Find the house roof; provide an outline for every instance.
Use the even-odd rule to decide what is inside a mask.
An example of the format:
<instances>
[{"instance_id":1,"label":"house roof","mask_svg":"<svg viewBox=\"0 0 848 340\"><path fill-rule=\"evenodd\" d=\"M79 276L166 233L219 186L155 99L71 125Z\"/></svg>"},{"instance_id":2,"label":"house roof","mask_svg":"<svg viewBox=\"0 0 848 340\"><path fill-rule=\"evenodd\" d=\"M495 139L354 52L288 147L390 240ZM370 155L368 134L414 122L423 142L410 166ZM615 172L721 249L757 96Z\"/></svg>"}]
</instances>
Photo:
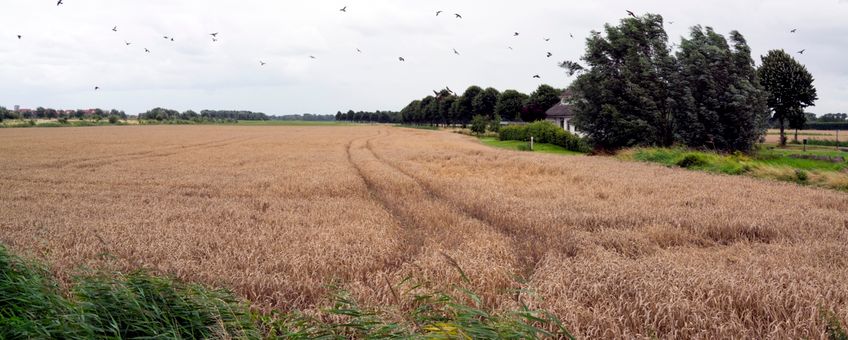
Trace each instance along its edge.
<instances>
[{"instance_id":1,"label":"house roof","mask_svg":"<svg viewBox=\"0 0 848 340\"><path fill-rule=\"evenodd\" d=\"M565 91L561 96L561 101L546 111L546 117L559 117L570 118L575 115L573 109L571 105L567 103L571 96L571 91Z\"/></svg>"}]
</instances>

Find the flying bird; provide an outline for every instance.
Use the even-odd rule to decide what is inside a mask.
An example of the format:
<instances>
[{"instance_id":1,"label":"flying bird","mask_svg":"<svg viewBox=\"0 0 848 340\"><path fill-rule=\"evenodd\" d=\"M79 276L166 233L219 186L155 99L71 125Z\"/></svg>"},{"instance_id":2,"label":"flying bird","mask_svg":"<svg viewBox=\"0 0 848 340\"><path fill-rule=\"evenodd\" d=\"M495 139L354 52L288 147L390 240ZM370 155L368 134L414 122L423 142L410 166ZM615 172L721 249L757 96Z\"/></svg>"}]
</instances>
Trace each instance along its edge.
<instances>
[{"instance_id":1,"label":"flying bird","mask_svg":"<svg viewBox=\"0 0 848 340\"><path fill-rule=\"evenodd\" d=\"M400 57L398 58L400 62L405 62L405 59L402 57Z\"/></svg>"},{"instance_id":2,"label":"flying bird","mask_svg":"<svg viewBox=\"0 0 848 340\"><path fill-rule=\"evenodd\" d=\"M547 57L550 58L553 54L551 52L547 52Z\"/></svg>"},{"instance_id":3,"label":"flying bird","mask_svg":"<svg viewBox=\"0 0 848 340\"><path fill-rule=\"evenodd\" d=\"M167 40L170 38L167 36L163 36L164 39Z\"/></svg>"},{"instance_id":4,"label":"flying bird","mask_svg":"<svg viewBox=\"0 0 848 340\"><path fill-rule=\"evenodd\" d=\"M447 86L444 88L450 93L455 93Z\"/></svg>"},{"instance_id":5,"label":"flying bird","mask_svg":"<svg viewBox=\"0 0 848 340\"><path fill-rule=\"evenodd\" d=\"M439 98L440 94L438 91L434 90L433 91L433 92L437 98L438 96Z\"/></svg>"},{"instance_id":6,"label":"flying bird","mask_svg":"<svg viewBox=\"0 0 848 340\"><path fill-rule=\"evenodd\" d=\"M63 0L58 0L57 5L58 6L63 4Z\"/></svg>"},{"instance_id":7,"label":"flying bird","mask_svg":"<svg viewBox=\"0 0 848 340\"><path fill-rule=\"evenodd\" d=\"M309 58L312 59L316 59L318 58L312 55L310 55Z\"/></svg>"},{"instance_id":8,"label":"flying bird","mask_svg":"<svg viewBox=\"0 0 848 340\"><path fill-rule=\"evenodd\" d=\"M117 32L118 31L117 26L114 26L112 29L113 32Z\"/></svg>"},{"instance_id":9,"label":"flying bird","mask_svg":"<svg viewBox=\"0 0 848 340\"><path fill-rule=\"evenodd\" d=\"M574 38L573 34L571 33L569 33L570 38Z\"/></svg>"},{"instance_id":10,"label":"flying bird","mask_svg":"<svg viewBox=\"0 0 848 340\"><path fill-rule=\"evenodd\" d=\"M550 40L550 38L544 38L544 41L549 42Z\"/></svg>"},{"instance_id":11,"label":"flying bird","mask_svg":"<svg viewBox=\"0 0 848 340\"><path fill-rule=\"evenodd\" d=\"M456 13L454 14L457 19L461 19L463 18L460 14Z\"/></svg>"},{"instance_id":12,"label":"flying bird","mask_svg":"<svg viewBox=\"0 0 848 340\"><path fill-rule=\"evenodd\" d=\"M797 29L794 29L790 30L790 33L796 33L797 31Z\"/></svg>"},{"instance_id":13,"label":"flying bird","mask_svg":"<svg viewBox=\"0 0 848 340\"><path fill-rule=\"evenodd\" d=\"M518 32L514 32L514 35L512 36L516 37L520 35L520 33Z\"/></svg>"},{"instance_id":14,"label":"flying bird","mask_svg":"<svg viewBox=\"0 0 848 340\"><path fill-rule=\"evenodd\" d=\"M453 53L457 55L461 55L460 54L456 49L453 49Z\"/></svg>"},{"instance_id":15,"label":"flying bird","mask_svg":"<svg viewBox=\"0 0 848 340\"><path fill-rule=\"evenodd\" d=\"M125 45L128 46L129 46L133 43L125 41Z\"/></svg>"},{"instance_id":16,"label":"flying bird","mask_svg":"<svg viewBox=\"0 0 848 340\"><path fill-rule=\"evenodd\" d=\"M436 11L436 16L438 16L444 11L438 10L440 11Z\"/></svg>"},{"instance_id":17,"label":"flying bird","mask_svg":"<svg viewBox=\"0 0 848 340\"><path fill-rule=\"evenodd\" d=\"M362 51L358 48L355 50L359 53L362 53Z\"/></svg>"},{"instance_id":18,"label":"flying bird","mask_svg":"<svg viewBox=\"0 0 848 340\"><path fill-rule=\"evenodd\" d=\"M19 34L18 36L17 34L17 38L20 40L22 37L23 36Z\"/></svg>"},{"instance_id":19,"label":"flying bird","mask_svg":"<svg viewBox=\"0 0 848 340\"><path fill-rule=\"evenodd\" d=\"M805 53L806 49L803 49L801 50L796 53L801 54L803 55Z\"/></svg>"},{"instance_id":20,"label":"flying bird","mask_svg":"<svg viewBox=\"0 0 848 340\"><path fill-rule=\"evenodd\" d=\"M148 48L144 48L144 50L146 53L150 53L150 50Z\"/></svg>"},{"instance_id":21,"label":"flying bird","mask_svg":"<svg viewBox=\"0 0 848 340\"><path fill-rule=\"evenodd\" d=\"M531 78L540 79L542 78L538 75L535 75Z\"/></svg>"},{"instance_id":22,"label":"flying bird","mask_svg":"<svg viewBox=\"0 0 848 340\"><path fill-rule=\"evenodd\" d=\"M672 25L674 24L674 21L669 21L669 24Z\"/></svg>"},{"instance_id":23,"label":"flying bird","mask_svg":"<svg viewBox=\"0 0 848 340\"><path fill-rule=\"evenodd\" d=\"M346 10L347 6L344 7L339 10L342 12L346 12Z\"/></svg>"},{"instance_id":24,"label":"flying bird","mask_svg":"<svg viewBox=\"0 0 848 340\"><path fill-rule=\"evenodd\" d=\"M212 38L213 43L214 42L217 42L219 40L216 38Z\"/></svg>"},{"instance_id":25,"label":"flying bird","mask_svg":"<svg viewBox=\"0 0 848 340\"><path fill-rule=\"evenodd\" d=\"M266 64L266 62L260 60L260 66L265 66Z\"/></svg>"},{"instance_id":26,"label":"flying bird","mask_svg":"<svg viewBox=\"0 0 848 340\"><path fill-rule=\"evenodd\" d=\"M99 86L95 86L94 89L96 91L100 89Z\"/></svg>"},{"instance_id":27,"label":"flying bird","mask_svg":"<svg viewBox=\"0 0 848 340\"><path fill-rule=\"evenodd\" d=\"M514 50L513 47L509 46L508 47L509 50Z\"/></svg>"},{"instance_id":28,"label":"flying bird","mask_svg":"<svg viewBox=\"0 0 848 340\"><path fill-rule=\"evenodd\" d=\"M216 32L214 33L213 33L208 34L214 38L217 38L217 35L220 33Z\"/></svg>"},{"instance_id":29,"label":"flying bird","mask_svg":"<svg viewBox=\"0 0 848 340\"><path fill-rule=\"evenodd\" d=\"M170 39L171 42L174 42L174 38L172 36Z\"/></svg>"},{"instance_id":30,"label":"flying bird","mask_svg":"<svg viewBox=\"0 0 848 340\"><path fill-rule=\"evenodd\" d=\"M636 17L635 13L629 10L626 10L627 14L632 17L635 18L636 18Z\"/></svg>"}]
</instances>

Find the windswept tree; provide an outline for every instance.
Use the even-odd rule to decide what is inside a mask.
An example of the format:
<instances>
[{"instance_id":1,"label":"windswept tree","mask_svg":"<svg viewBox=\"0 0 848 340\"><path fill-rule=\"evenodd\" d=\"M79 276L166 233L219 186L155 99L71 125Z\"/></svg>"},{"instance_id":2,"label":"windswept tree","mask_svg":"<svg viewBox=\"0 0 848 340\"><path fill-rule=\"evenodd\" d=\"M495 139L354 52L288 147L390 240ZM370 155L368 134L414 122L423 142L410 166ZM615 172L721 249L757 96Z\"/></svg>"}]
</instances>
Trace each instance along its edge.
<instances>
[{"instance_id":1,"label":"windswept tree","mask_svg":"<svg viewBox=\"0 0 848 340\"><path fill-rule=\"evenodd\" d=\"M659 15L647 14L640 17L622 19L618 26L605 25L605 35L595 31L587 40L586 54L581 58L585 63L583 71L571 86L575 113L575 126L586 133L591 142L601 149L615 149L637 145L653 145L668 146L674 142L673 125L674 109L678 106L670 94L675 87L674 78L677 65L667 46L668 37L663 27L663 18Z\"/></svg>"},{"instance_id":2,"label":"windswept tree","mask_svg":"<svg viewBox=\"0 0 848 340\"><path fill-rule=\"evenodd\" d=\"M481 115L491 120L494 117L495 109L498 99L500 95L499 91L490 87L484 90L474 97L472 104L472 110L474 115Z\"/></svg>"},{"instance_id":3,"label":"windswept tree","mask_svg":"<svg viewBox=\"0 0 848 340\"><path fill-rule=\"evenodd\" d=\"M531 122L545 119L547 111L561 100L562 91L556 89L548 85L542 84L529 97L521 113L521 119L526 122Z\"/></svg>"},{"instance_id":4,"label":"windswept tree","mask_svg":"<svg viewBox=\"0 0 848 340\"><path fill-rule=\"evenodd\" d=\"M408 124L417 124L421 105L421 100L414 100L403 109L401 111L401 119L403 123Z\"/></svg>"},{"instance_id":5,"label":"windswept tree","mask_svg":"<svg viewBox=\"0 0 848 340\"><path fill-rule=\"evenodd\" d=\"M527 95L515 90L507 90L502 92L498 99L494 112L499 116L506 120L511 121L519 120L521 111L529 97Z\"/></svg>"},{"instance_id":6,"label":"windswept tree","mask_svg":"<svg viewBox=\"0 0 848 340\"><path fill-rule=\"evenodd\" d=\"M796 122L802 119L801 117L794 118L794 116L804 116L804 107L813 106L817 98L817 92L813 84L814 79L804 66L783 50L771 50L766 56L762 57L762 64L758 70L760 81L768 93L768 105L780 127L780 146L786 146L785 126L787 121Z\"/></svg>"},{"instance_id":7,"label":"windswept tree","mask_svg":"<svg viewBox=\"0 0 848 340\"><path fill-rule=\"evenodd\" d=\"M675 115L675 133L683 144L692 147L703 147L725 151L750 151L767 130L768 110L766 103L767 94L759 84L750 49L740 32L733 31L730 35L731 46L725 38L709 27L704 28L697 26L691 29L690 37L682 39L677 58L680 65L680 86L672 91L682 91L678 97L685 100L675 103L680 106Z\"/></svg>"}]
</instances>

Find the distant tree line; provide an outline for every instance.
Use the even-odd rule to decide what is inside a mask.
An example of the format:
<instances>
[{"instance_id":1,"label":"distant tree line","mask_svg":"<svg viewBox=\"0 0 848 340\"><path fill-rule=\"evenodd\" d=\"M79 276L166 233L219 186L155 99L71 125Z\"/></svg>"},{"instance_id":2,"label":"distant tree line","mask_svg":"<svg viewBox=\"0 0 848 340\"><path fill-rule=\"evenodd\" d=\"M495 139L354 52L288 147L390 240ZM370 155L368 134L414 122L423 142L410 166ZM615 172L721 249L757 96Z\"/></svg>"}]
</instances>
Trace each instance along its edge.
<instances>
[{"instance_id":1,"label":"distant tree line","mask_svg":"<svg viewBox=\"0 0 848 340\"><path fill-rule=\"evenodd\" d=\"M302 114L275 116L270 117L271 120L294 121L332 121L337 120L335 116L331 115L318 115L306 113L307 114Z\"/></svg>"},{"instance_id":2,"label":"distant tree line","mask_svg":"<svg viewBox=\"0 0 848 340\"><path fill-rule=\"evenodd\" d=\"M381 111L369 112L359 111L355 112L350 110L345 113L339 111L334 117L336 121L341 121L363 123L392 123L396 124L402 122L400 112L388 111Z\"/></svg>"},{"instance_id":3,"label":"distant tree line","mask_svg":"<svg viewBox=\"0 0 848 340\"><path fill-rule=\"evenodd\" d=\"M560 101L563 90L554 88L548 85L541 85L538 89L529 95L513 90L506 90L502 92L490 87L484 89L479 86L470 86L460 96L446 89L439 91L434 91L434 95L430 95L410 103L401 111L401 121L406 124L427 125L460 125L465 126L471 123L476 115L487 121L520 121L531 122L546 119L545 112Z\"/></svg>"},{"instance_id":4,"label":"distant tree line","mask_svg":"<svg viewBox=\"0 0 848 340\"><path fill-rule=\"evenodd\" d=\"M4 107L0 107L0 121L6 120L19 119L90 119L99 120L114 116L120 119L128 119L125 111L96 109L82 110L58 110L50 108L39 107L34 110L23 110L19 111L9 110Z\"/></svg>"},{"instance_id":5,"label":"distant tree line","mask_svg":"<svg viewBox=\"0 0 848 340\"><path fill-rule=\"evenodd\" d=\"M269 120L270 118L266 114L258 112L246 111L203 110L199 113L192 110L181 112L175 110L158 107L147 111L138 115L138 119L143 120L170 121L174 120L195 121L227 121L250 120L256 121L261 120Z\"/></svg>"},{"instance_id":6,"label":"distant tree line","mask_svg":"<svg viewBox=\"0 0 848 340\"><path fill-rule=\"evenodd\" d=\"M589 142L597 149L613 150L639 145L666 146L679 144L691 147L725 151L749 151L765 134L770 117L774 117L782 131L785 124L795 125L804 117L803 108L811 105L817 99L811 77L804 67L783 51L770 51L760 68L755 67L750 48L741 33L734 31L726 38L709 27L693 26L688 38L682 38L676 53L672 53L661 15L648 14L644 16L624 19L618 26L606 25L603 33L594 31L587 41L586 53L582 58L586 66L568 61L561 64L571 74L580 74L570 88L573 95L571 101L575 111L574 125L587 135Z\"/></svg>"}]
</instances>

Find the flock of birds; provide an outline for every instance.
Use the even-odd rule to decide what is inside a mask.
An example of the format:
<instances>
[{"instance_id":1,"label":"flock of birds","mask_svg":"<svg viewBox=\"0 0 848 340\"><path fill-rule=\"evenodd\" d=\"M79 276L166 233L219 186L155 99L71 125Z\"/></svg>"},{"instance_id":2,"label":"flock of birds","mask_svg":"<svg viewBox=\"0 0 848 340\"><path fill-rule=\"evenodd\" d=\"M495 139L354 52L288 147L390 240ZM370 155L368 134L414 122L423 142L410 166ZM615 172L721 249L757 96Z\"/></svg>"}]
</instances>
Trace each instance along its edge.
<instances>
[{"instance_id":1,"label":"flock of birds","mask_svg":"<svg viewBox=\"0 0 848 340\"><path fill-rule=\"evenodd\" d=\"M218 41L219 32L208 33L213 43ZM175 38L172 36L164 35L162 38L171 42L175 42ZM627 15L637 19L637 14L630 10L626 10ZM348 9L347 5L338 10L343 13L347 13ZM458 13L453 13L455 19L463 19L462 15ZM434 13L438 18L444 11L442 10L438 10ZM64 4L64 0L58 0L55 6L60 6ZM260 67L267 65L268 63L262 60L259 60ZM398 62L404 62L407 60L402 56L398 57ZM146 47L143 47L144 53L151 53L150 49ZM546 57L549 58L553 57L553 53L549 52L546 52ZM461 55L459 51L454 48L452 50L455 55ZM540 74L534 74L532 78L537 79L541 79ZM133 43L129 41L124 41L125 46L131 46ZM513 37L520 37L520 32L513 32ZM806 51L806 48L798 51L796 52L803 55ZM117 32L119 31L118 26L113 26L112 31ZM794 28L789 31L793 34L797 32L798 28ZM24 36L21 34L17 34L17 39L21 40ZM309 59L319 59L315 56L310 54ZM356 53L362 53L362 49L356 48ZM544 42L550 42L551 38L544 38ZM569 38L574 39L574 35L569 32ZM100 86L94 86L95 91L100 90ZM674 21L668 21L669 24L674 24ZM513 50L513 47L507 46L508 49ZM453 93L453 92L448 89L448 92Z\"/></svg>"}]
</instances>

